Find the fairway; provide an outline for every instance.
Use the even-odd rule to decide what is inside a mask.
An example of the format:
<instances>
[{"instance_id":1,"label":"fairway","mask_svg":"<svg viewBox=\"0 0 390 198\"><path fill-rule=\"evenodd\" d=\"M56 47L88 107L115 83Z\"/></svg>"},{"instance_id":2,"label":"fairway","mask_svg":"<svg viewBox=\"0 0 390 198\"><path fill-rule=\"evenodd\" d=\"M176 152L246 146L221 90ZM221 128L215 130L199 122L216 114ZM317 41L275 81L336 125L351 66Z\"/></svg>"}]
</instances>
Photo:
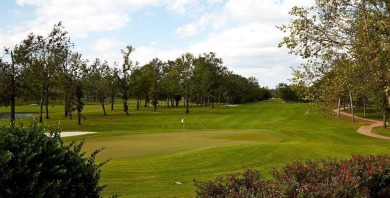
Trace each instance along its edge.
<instances>
[{"instance_id":1,"label":"fairway","mask_svg":"<svg viewBox=\"0 0 390 198\"><path fill-rule=\"evenodd\" d=\"M253 104L234 106L219 105L215 108L194 106L190 108L190 114L184 114L184 107L176 108L161 107L154 113L152 108L143 108L139 111L132 110L129 116L125 116L118 105L114 111L108 111L108 116L102 116L100 107L96 105L89 105L85 107L85 119L82 126L77 126L77 121L62 117L62 106L53 106L51 109L53 113L52 117L46 124L54 127L59 121L63 131L94 131L98 133L85 136L69 137L64 141L87 139L83 149L88 153L97 148L106 147L98 156L98 160L111 159L109 163L103 166L101 182L108 185L103 195L110 195L117 193L122 197L189 197L194 196L193 179L203 180L211 179L216 176L238 171L242 171L244 166L251 166L261 171L265 177L270 177L269 171L274 167L278 168L289 162L300 160L327 158L347 158L354 154L368 155L373 154L390 154L390 141L376 139L360 135L356 131L363 123L352 123L348 120L332 118L326 119L318 115L305 115L310 104L294 103L283 103L276 101L267 101ZM33 112L36 107L25 106L18 108L26 112ZM178 186L175 182L183 183ZM7 109L2 108L2 113Z\"/></svg>"}]
</instances>

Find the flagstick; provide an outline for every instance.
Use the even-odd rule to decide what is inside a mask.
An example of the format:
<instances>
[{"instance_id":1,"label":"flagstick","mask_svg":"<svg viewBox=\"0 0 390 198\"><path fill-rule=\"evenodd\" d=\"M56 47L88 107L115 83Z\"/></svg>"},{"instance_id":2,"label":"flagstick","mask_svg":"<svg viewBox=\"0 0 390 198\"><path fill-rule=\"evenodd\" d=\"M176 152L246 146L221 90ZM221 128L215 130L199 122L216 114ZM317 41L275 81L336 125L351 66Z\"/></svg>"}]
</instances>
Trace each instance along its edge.
<instances>
[{"instance_id":1,"label":"flagstick","mask_svg":"<svg viewBox=\"0 0 390 198\"><path fill-rule=\"evenodd\" d=\"M183 133L184 138L186 138L185 130L184 123L185 122L183 117L181 120L182 125Z\"/></svg>"}]
</instances>

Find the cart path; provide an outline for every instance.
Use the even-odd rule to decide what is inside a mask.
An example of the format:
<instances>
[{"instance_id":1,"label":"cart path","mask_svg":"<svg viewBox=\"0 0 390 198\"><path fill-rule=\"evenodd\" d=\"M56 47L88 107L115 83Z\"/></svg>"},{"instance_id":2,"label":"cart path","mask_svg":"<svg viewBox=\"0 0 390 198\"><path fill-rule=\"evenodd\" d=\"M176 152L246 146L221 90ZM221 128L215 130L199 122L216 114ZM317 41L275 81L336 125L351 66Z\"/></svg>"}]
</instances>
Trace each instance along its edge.
<instances>
[{"instance_id":1,"label":"cart path","mask_svg":"<svg viewBox=\"0 0 390 198\"><path fill-rule=\"evenodd\" d=\"M390 137L386 136L384 136L372 133L372 129L377 127L381 127L382 125L382 121L375 120L371 119L364 118L356 116L353 117L356 119L360 119L358 120L366 121L371 123L371 125L367 126L362 126L356 131L360 134L375 138L390 140ZM352 117L352 115L348 113L340 111L340 115L343 115L348 117ZM333 111L337 113L337 109L336 109Z\"/></svg>"}]
</instances>

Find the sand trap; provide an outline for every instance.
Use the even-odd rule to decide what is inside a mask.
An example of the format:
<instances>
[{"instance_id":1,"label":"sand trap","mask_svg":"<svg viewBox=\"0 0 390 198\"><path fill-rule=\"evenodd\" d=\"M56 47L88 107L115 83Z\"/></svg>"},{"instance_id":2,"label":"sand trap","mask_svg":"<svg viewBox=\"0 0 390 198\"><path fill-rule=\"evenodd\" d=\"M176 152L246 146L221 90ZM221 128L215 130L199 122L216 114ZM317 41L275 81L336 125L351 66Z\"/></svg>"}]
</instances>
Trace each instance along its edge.
<instances>
[{"instance_id":1,"label":"sand trap","mask_svg":"<svg viewBox=\"0 0 390 198\"><path fill-rule=\"evenodd\" d=\"M61 132L60 135L62 137L68 137L75 136L84 135L96 133L97 132L85 132L77 131L73 131L71 132Z\"/></svg>"}]
</instances>

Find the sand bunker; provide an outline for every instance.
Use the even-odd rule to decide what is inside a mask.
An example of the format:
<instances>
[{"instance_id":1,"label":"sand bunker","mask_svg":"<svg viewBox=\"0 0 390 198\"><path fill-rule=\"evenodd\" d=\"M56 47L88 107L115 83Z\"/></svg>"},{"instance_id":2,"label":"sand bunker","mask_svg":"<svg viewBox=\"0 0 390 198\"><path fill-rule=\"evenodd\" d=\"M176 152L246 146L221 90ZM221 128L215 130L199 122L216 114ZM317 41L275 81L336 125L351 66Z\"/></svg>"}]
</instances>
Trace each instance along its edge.
<instances>
[{"instance_id":1,"label":"sand bunker","mask_svg":"<svg viewBox=\"0 0 390 198\"><path fill-rule=\"evenodd\" d=\"M68 137L75 136L84 135L96 133L97 132L88 132L76 131L72 131L70 132L61 132L60 135L62 137Z\"/></svg>"},{"instance_id":2,"label":"sand bunker","mask_svg":"<svg viewBox=\"0 0 390 198\"><path fill-rule=\"evenodd\" d=\"M84 135L96 133L97 132L84 132L78 131L74 131L72 132L62 132L60 133L61 137L68 137L73 136Z\"/></svg>"}]
</instances>

